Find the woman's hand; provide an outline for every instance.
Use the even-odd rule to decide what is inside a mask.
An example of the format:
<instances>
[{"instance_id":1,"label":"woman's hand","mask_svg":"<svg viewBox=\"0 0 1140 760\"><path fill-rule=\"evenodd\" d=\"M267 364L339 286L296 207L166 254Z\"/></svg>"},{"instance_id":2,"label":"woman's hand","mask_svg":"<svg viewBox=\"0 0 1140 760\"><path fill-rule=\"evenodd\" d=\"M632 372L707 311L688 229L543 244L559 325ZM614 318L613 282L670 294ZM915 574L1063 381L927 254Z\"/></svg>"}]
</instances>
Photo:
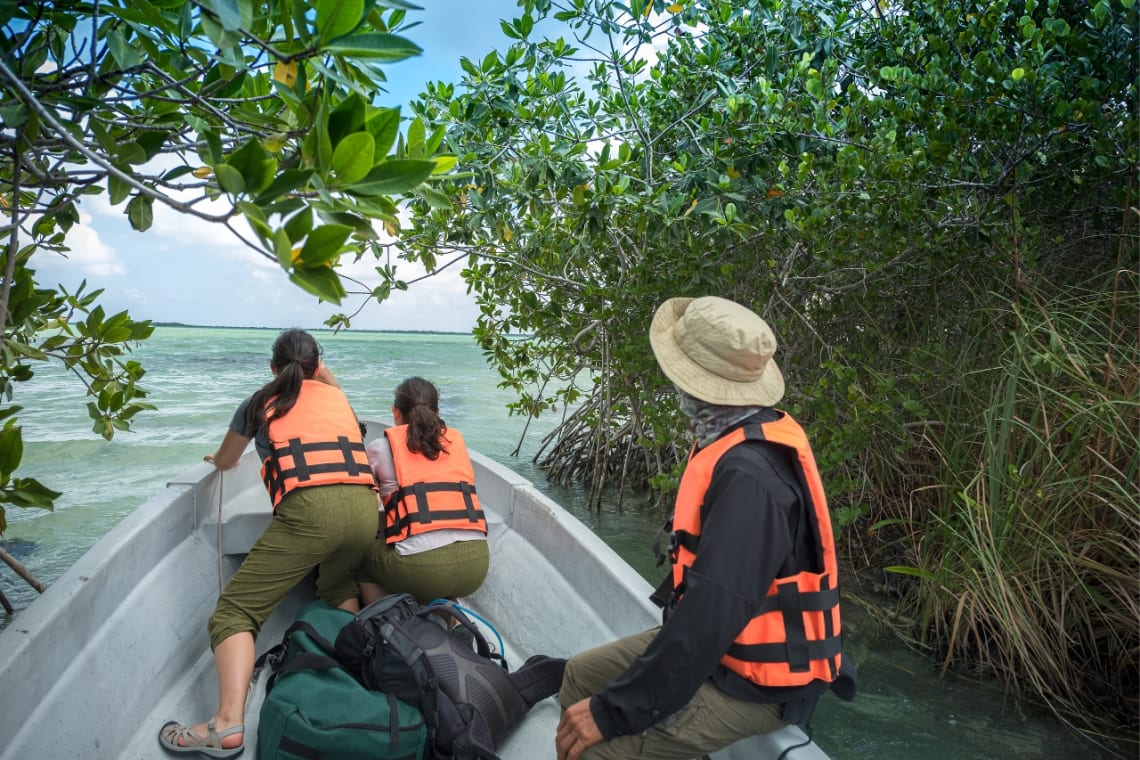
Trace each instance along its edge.
<instances>
[{"instance_id":1,"label":"woman's hand","mask_svg":"<svg viewBox=\"0 0 1140 760\"><path fill-rule=\"evenodd\" d=\"M211 463L219 470L228 470L234 468L239 462L250 440L236 433L232 430L227 430L222 442L217 451L212 454L208 454L203 457L204 461Z\"/></svg>"}]
</instances>

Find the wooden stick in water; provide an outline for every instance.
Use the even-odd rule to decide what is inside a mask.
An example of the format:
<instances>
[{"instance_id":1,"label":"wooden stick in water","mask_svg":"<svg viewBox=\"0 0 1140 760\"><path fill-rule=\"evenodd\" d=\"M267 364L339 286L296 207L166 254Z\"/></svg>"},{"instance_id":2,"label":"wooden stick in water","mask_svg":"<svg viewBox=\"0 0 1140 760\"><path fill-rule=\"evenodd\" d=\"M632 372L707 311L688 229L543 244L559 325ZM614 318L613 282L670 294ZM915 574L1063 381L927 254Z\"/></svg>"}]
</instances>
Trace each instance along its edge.
<instances>
[{"instance_id":1,"label":"wooden stick in water","mask_svg":"<svg viewBox=\"0 0 1140 760\"><path fill-rule=\"evenodd\" d=\"M2 560L14 571L30 585L33 589L42 594L45 589L43 585L33 577L25 567L18 561L2 548L0 548L0 560Z\"/></svg>"}]
</instances>

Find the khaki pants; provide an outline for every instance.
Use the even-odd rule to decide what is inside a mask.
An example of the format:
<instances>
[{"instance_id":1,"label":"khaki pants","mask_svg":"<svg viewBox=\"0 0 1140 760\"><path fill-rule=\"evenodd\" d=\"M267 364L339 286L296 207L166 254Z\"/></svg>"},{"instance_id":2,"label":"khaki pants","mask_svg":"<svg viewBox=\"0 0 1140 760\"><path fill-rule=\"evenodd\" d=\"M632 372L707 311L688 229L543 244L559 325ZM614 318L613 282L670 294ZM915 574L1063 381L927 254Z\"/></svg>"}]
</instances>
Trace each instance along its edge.
<instances>
[{"instance_id":1,"label":"khaki pants","mask_svg":"<svg viewBox=\"0 0 1140 760\"><path fill-rule=\"evenodd\" d=\"M660 760L689 760L718 750L742 738L778 730L786 724L780 719L780 705L747 702L728 696L707 680L686 707L640 734L616 737L612 740L595 745L582 754L582 760L626 760L633 758ZM642 654L659 629L653 629L574 655L567 664L559 697L563 709L585 698L603 691L610 682L622 674L634 659Z\"/></svg>"},{"instance_id":2,"label":"khaki pants","mask_svg":"<svg viewBox=\"0 0 1140 760\"><path fill-rule=\"evenodd\" d=\"M355 578L366 551L371 547L377 528L378 503L375 491L365 485L325 485L296 489L283 499L269 525L254 545L220 596L208 626L212 647L236 633L249 632L256 636L261 626L294 586L315 567L319 567L316 588L317 596L335 607L360 593Z\"/></svg>"}]
</instances>

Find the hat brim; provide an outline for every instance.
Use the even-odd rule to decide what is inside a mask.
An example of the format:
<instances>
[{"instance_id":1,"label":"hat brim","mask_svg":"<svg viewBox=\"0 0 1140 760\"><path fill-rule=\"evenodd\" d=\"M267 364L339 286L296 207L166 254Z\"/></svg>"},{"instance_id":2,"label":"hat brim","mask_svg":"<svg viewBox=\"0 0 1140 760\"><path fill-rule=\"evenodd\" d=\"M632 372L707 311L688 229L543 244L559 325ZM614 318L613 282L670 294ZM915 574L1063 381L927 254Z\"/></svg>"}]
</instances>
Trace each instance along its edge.
<instances>
[{"instance_id":1,"label":"hat brim","mask_svg":"<svg viewBox=\"0 0 1140 760\"><path fill-rule=\"evenodd\" d=\"M672 298L663 303L655 313L650 329L650 343L659 365L667 377L683 391L707 403L731 406L773 406L784 397L785 387L783 376L774 358L769 360L758 377L748 382L735 382L711 373L693 361L681 350L676 341L674 328L694 298Z\"/></svg>"}]
</instances>

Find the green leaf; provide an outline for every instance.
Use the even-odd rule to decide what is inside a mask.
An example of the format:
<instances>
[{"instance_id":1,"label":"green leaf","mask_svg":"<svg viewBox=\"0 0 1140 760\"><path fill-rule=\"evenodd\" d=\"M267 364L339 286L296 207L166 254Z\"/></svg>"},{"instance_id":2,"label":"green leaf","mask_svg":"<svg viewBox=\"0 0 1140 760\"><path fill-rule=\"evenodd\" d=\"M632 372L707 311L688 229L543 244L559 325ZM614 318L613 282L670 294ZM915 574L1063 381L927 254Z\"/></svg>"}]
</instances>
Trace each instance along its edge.
<instances>
[{"instance_id":1,"label":"green leaf","mask_svg":"<svg viewBox=\"0 0 1140 760\"><path fill-rule=\"evenodd\" d=\"M59 498L62 494L44 486L35 479L27 478L20 478L13 481L11 490L6 493L4 500L17 506L25 508L40 508L49 510L53 508L55 499Z\"/></svg>"},{"instance_id":2,"label":"green leaf","mask_svg":"<svg viewBox=\"0 0 1140 760\"><path fill-rule=\"evenodd\" d=\"M453 155L438 155L432 158L436 166L433 170L433 174L439 174L447 172L454 168L457 164L458 158Z\"/></svg>"},{"instance_id":3,"label":"green leaf","mask_svg":"<svg viewBox=\"0 0 1140 760\"><path fill-rule=\"evenodd\" d=\"M112 206L118 205L129 196L132 188L128 183L123 180L116 174L108 174L108 189L109 201Z\"/></svg>"},{"instance_id":4,"label":"green leaf","mask_svg":"<svg viewBox=\"0 0 1140 760\"><path fill-rule=\"evenodd\" d=\"M349 135L338 143L332 157L331 172L340 184L348 185L364 178L373 167L373 154L375 146L374 138L368 132L359 132Z\"/></svg>"},{"instance_id":5,"label":"green leaf","mask_svg":"<svg viewBox=\"0 0 1140 760\"><path fill-rule=\"evenodd\" d=\"M273 249L278 262L283 269L288 270L292 267L292 244L287 233L283 229L279 229L273 235Z\"/></svg>"},{"instance_id":6,"label":"green leaf","mask_svg":"<svg viewBox=\"0 0 1140 760\"><path fill-rule=\"evenodd\" d=\"M21 428L13 424L10 420L0 432L0 479L6 480L9 475L17 469L22 459L23 447Z\"/></svg>"},{"instance_id":7,"label":"green leaf","mask_svg":"<svg viewBox=\"0 0 1140 760\"><path fill-rule=\"evenodd\" d=\"M251 227L264 245L268 245L273 232L268 223L267 217L262 208L248 201L243 201L236 204L247 220Z\"/></svg>"},{"instance_id":8,"label":"green leaf","mask_svg":"<svg viewBox=\"0 0 1140 760\"><path fill-rule=\"evenodd\" d=\"M221 140L221 138L215 130L211 129L206 131L200 131L199 136L199 141L206 143L206 149L204 153L200 151L200 155L205 163L212 164L210 165L221 163L224 157Z\"/></svg>"},{"instance_id":9,"label":"green leaf","mask_svg":"<svg viewBox=\"0 0 1140 760\"><path fill-rule=\"evenodd\" d=\"M329 224L314 228L307 238L303 246L298 260L296 264L307 268L322 265L338 256L345 242L352 231L350 227L333 224Z\"/></svg>"},{"instance_id":10,"label":"green leaf","mask_svg":"<svg viewBox=\"0 0 1140 760\"><path fill-rule=\"evenodd\" d=\"M144 195L140 193L133 198L127 205L126 212L132 228L138 231L143 232L150 228L153 222L153 199L149 196Z\"/></svg>"},{"instance_id":11,"label":"green leaf","mask_svg":"<svg viewBox=\"0 0 1140 760\"><path fill-rule=\"evenodd\" d=\"M318 0L316 7L316 25L319 42L325 43L350 32L358 26L364 17L364 0Z\"/></svg>"},{"instance_id":12,"label":"green leaf","mask_svg":"<svg viewBox=\"0 0 1140 760\"><path fill-rule=\"evenodd\" d=\"M267 188L273 182L277 168L277 161L266 150L258 139L250 138L236 151L227 160L227 164L240 172L243 180L243 189L251 193L258 193Z\"/></svg>"},{"instance_id":13,"label":"green leaf","mask_svg":"<svg viewBox=\"0 0 1140 760\"><path fill-rule=\"evenodd\" d=\"M133 45L129 44L118 30L112 30L105 35L112 56L121 69L130 69L139 63L140 59L137 48Z\"/></svg>"},{"instance_id":14,"label":"green leaf","mask_svg":"<svg viewBox=\"0 0 1140 760\"><path fill-rule=\"evenodd\" d=\"M239 32L226 30L215 17L204 14L200 17L200 24L210 40L218 49L223 50L231 48L238 44L241 38Z\"/></svg>"},{"instance_id":15,"label":"green leaf","mask_svg":"<svg viewBox=\"0 0 1140 760\"><path fill-rule=\"evenodd\" d=\"M364 179L346 188L348 192L364 196L377 195L389 195L407 192L419 186L434 170L436 165L433 160L409 159L395 159L380 164L373 168Z\"/></svg>"},{"instance_id":16,"label":"green leaf","mask_svg":"<svg viewBox=\"0 0 1140 760\"><path fill-rule=\"evenodd\" d=\"M409 156L413 156L417 157L423 155L425 150L426 128L424 122L421 117L416 117L411 123L408 128L406 143Z\"/></svg>"},{"instance_id":17,"label":"green leaf","mask_svg":"<svg viewBox=\"0 0 1140 760\"><path fill-rule=\"evenodd\" d=\"M513 39L522 39L521 34L517 31L515 29L513 25L507 21L500 19L500 29L506 37Z\"/></svg>"},{"instance_id":18,"label":"green leaf","mask_svg":"<svg viewBox=\"0 0 1140 760\"><path fill-rule=\"evenodd\" d=\"M925 580L932 581L937 577L929 571L919 568L907 566L888 566L883 568L883 571L886 572L915 577Z\"/></svg>"},{"instance_id":19,"label":"green leaf","mask_svg":"<svg viewBox=\"0 0 1140 760\"><path fill-rule=\"evenodd\" d=\"M332 213L323 213L322 218L332 223L344 225L352 228L354 232L358 236L373 240L380 238L368 219L346 212L334 212Z\"/></svg>"},{"instance_id":20,"label":"green leaf","mask_svg":"<svg viewBox=\"0 0 1140 760\"><path fill-rule=\"evenodd\" d=\"M240 29L249 29L252 24L252 0L202 0L201 5L215 14L223 29L229 32L236 31Z\"/></svg>"},{"instance_id":21,"label":"green leaf","mask_svg":"<svg viewBox=\"0 0 1140 760\"><path fill-rule=\"evenodd\" d=\"M313 174L313 169L287 169L276 177L257 197L254 201L257 205L265 205L282 196L306 185Z\"/></svg>"},{"instance_id":22,"label":"green leaf","mask_svg":"<svg viewBox=\"0 0 1140 760\"><path fill-rule=\"evenodd\" d=\"M344 288L334 270L329 267L321 266L316 268L296 269L290 276L290 280L308 292L324 300L338 305L346 293Z\"/></svg>"},{"instance_id":23,"label":"green leaf","mask_svg":"<svg viewBox=\"0 0 1140 760\"><path fill-rule=\"evenodd\" d=\"M26 106L22 104L0 107L0 119L6 127L13 128L23 125L28 119L31 113L30 109Z\"/></svg>"},{"instance_id":24,"label":"green leaf","mask_svg":"<svg viewBox=\"0 0 1140 760\"><path fill-rule=\"evenodd\" d=\"M21 356L37 360L47 360L49 357L45 352L19 341L9 339L5 345L12 350L12 352Z\"/></svg>"},{"instance_id":25,"label":"green leaf","mask_svg":"<svg viewBox=\"0 0 1140 760\"><path fill-rule=\"evenodd\" d=\"M179 15L178 36L183 39L189 38L192 34L193 26L194 11L195 7L193 3L184 2Z\"/></svg>"},{"instance_id":26,"label":"green leaf","mask_svg":"<svg viewBox=\"0 0 1140 760\"><path fill-rule=\"evenodd\" d=\"M306 0L291 0L290 4L292 9L292 18L296 25L296 33L302 43L308 45L311 40L311 36L308 24L306 18L310 5Z\"/></svg>"},{"instance_id":27,"label":"green leaf","mask_svg":"<svg viewBox=\"0 0 1140 760\"><path fill-rule=\"evenodd\" d=\"M339 38L323 46L324 51L334 54L357 58L379 59L389 61L399 61L422 54L422 48L404 37L380 32L368 32Z\"/></svg>"},{"instance_id":28,"label":"green leaf","mask_svg":"<svg viewBox=\"0 0 1140 760\"><path fill-rule=\"evenodd\" d=\"M374 158L381 158L387 156L395 142L398 135L400 112L400 108L384 108L377 111L373 116L369 117L366 123L366 129L373 136L375 143Z\"/></svg>"},{"instance_id":29,"label":"green leaf","mask_svg":"<svg viewBox=\"0 0 1140 760\"><path fill-rule=\"evenodd\" d=\"M367 108L363 98L355 92L348 95L330 111L328 119L328 135L334 146L342 139L348 135L359 131L363 128L367 112Z\"/></svg>"},{"instance_id":30,"label":"green leaf","mask_svg":"<svg viewBox=\"0 0 1140 760\"><path fill-rule=\"evenodd\" d=\"M316 141L315 146L316 153L314 157L319 168L326 171L330 164L333 148L329 130L329 115L326 101L323 97L314 124L314 137Z\"/></svg>"},{"instance_id":31,"label":"green leaf","mask_svg":"<svg viewBox=\"0 0 1140 760\"><path fill-rule=\"evenodd\" d=\"M225 192L232 194L239 194L245 192L245 182L240 171L226 163L220 163L213 167L220 188Z\"/></svg>"},{"instance_id":32,"label":"green leaf","mask_svg":"<svg viewBox=\"0 0 1140 760\"><path fill-rule=\"evenodd\" d=\"M451 198L445 194L427 185L421 185L414 192L425 200L433 208L443 210L449 210L453 208Z\"/></svg>"},{"instance_id":33,"label":"green leaf","mask_svg":"<svg viewBox=\"0 0 1140 760\"><path fill-rule=\"evenodd\" d=\"M128 142L118 145L116 152L116 160L121 163L130 164L140 164L145 163L147 159L144 149L135 142Z\"/></svg>"},{"instance_id":34,"label":"green leaf","mask_svg":"<svg viewBox=\"0 0 1140 760\"><path fill-rule=\"evenodd\" d=\"M169 134L170 133L159 131L153 131L149 132L144 132L135 142L143 151L146 160L149 161L159 154Z\"/></svg>"},{"instance_id":35,"label":"green leaf","mask_svg":"<svg viewBox=\"0 0 1140 760\"><path fill-rule=\"evenodd\" d=\"M282 229L284 230L290 243L298 242L305 238L313 229L313 214L311 208L306 208L296 214L288 220Z\"/></svg>"}]
</instances>

